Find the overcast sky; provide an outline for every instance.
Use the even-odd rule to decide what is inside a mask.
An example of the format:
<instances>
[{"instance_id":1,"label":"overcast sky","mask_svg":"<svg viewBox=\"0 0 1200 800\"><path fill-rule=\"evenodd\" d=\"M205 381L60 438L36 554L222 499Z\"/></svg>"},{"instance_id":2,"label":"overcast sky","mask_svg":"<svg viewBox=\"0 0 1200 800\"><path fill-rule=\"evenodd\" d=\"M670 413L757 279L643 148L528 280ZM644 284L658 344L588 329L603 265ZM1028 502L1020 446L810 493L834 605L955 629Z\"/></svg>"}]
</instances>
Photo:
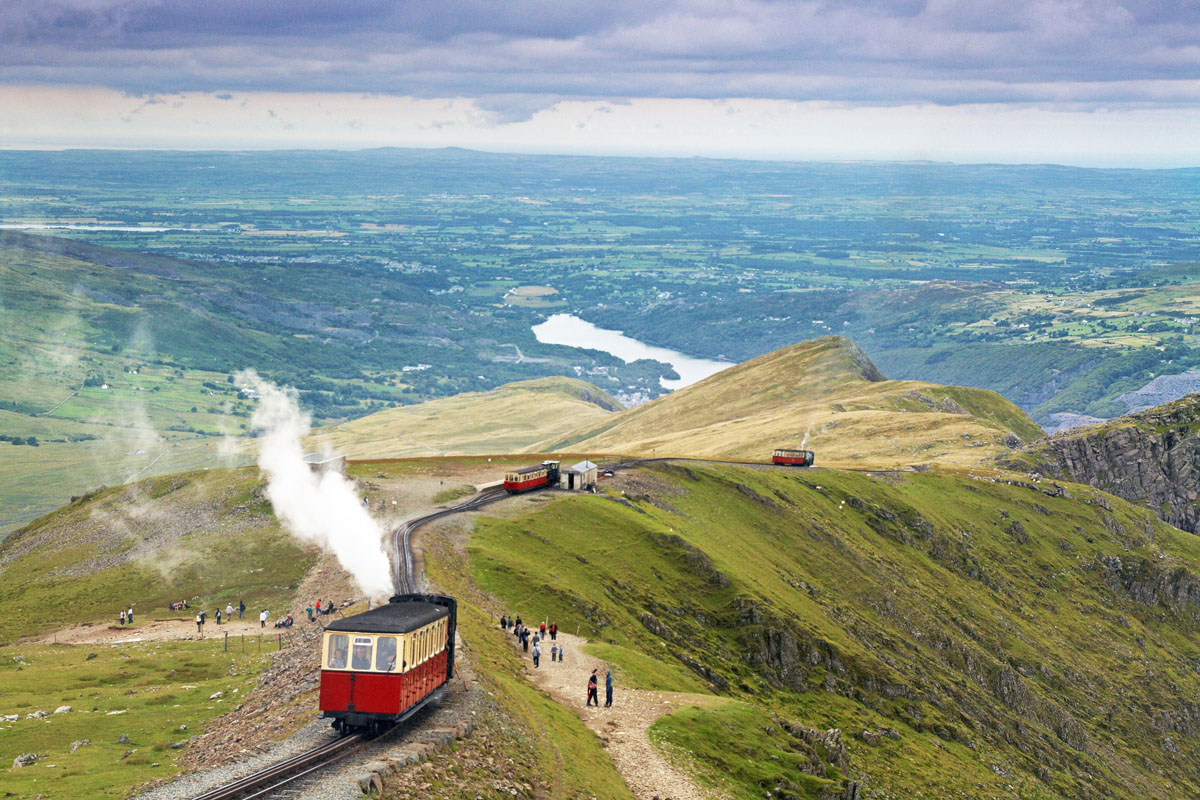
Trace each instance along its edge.
<instances>
[{"instance_id":1,"label":"overcast sky","mask_svg":"<svg viewBox=\"0 0 1200 800\"><path fill-rule=\"evenodd\" d=\"M538 152L637 153L782 158L862 158L1009 161L1148 166L1200 165L1200 3L1163 0L918 0L822 2L615 0L585 4L559 0L226 0L3 0L0 4L0 147L282 147L457 146Z\"/></svg>"}]
</instances>

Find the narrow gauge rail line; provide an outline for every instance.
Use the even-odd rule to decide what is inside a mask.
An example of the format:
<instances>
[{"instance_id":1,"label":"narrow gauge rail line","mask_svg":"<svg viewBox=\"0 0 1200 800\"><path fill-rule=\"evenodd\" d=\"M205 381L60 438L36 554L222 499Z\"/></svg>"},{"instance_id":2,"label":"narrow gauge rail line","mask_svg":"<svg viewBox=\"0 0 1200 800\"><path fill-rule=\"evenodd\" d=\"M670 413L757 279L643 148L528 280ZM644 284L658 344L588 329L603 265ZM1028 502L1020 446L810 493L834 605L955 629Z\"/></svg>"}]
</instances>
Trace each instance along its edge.
<instances>
[{"instance_id":1,"label":"narrow gauge rail line","mask_svg":"<svg viewBox=\"0 0 1200 800\"><path fill-rule=\"evenodd\" d=\"M411 547L411 536L420 527L432 521L457 513L472 511L505 498L508 493L501 487L493 487L479 493L461 504L406 522L393 533L393 579L397 592L401 594L418 592L417 581Z\"/></svg>"},{"instance_id":2,"label":"narrow gauge rail line","mask_svg":"<svg viewBox=\"0 0 1200 800\"><path fill-rule=\"evenodd\" d=\"M252 800L268 796L329 765L351 754L364 744L366 739L362 733L354 733L340 738L274 764L264 769L216 788L197 796L193 800Z\"/></svg>"}]
</instances>

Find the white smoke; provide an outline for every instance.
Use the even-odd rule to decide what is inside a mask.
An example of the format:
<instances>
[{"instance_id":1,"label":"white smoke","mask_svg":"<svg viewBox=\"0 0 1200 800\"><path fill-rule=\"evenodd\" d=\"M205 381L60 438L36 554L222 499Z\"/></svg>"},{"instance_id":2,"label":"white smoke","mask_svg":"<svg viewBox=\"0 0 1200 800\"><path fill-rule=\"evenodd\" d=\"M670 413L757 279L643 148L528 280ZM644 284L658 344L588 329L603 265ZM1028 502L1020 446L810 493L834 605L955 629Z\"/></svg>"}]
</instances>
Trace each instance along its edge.
<instances>
[{"instance_id":1,"label":"white smoke","mask_svg":"<svg viewBox=\"0 0 1200 800\"><path fill-rule=\"evenodd\" d=\"M366 596L377 599L386 597L393 591L388 558L383 548L383 530L364 507L351 481L335 471L315 473L305 461L301 441L310 429L310 416L300 411L296 390L281 388L261 378L253 371L241 371L234 377L240 387L250 389L258 395L258 404L251 420L252 429L261 432L258 465L268 478L267 494L277 517L292 534L305 541L316 543L334 554Z\"/></svg>"},{"instance_id":2,"label":"white smoke","mask_svg":"<svg viewBox=\"0 0 1200 800\"><path fill-rule=\"evenodd\" d=\"M807 426L800 445L800 449L805 449L811 432L811 424Z\"/></svg>"}]
</instances>

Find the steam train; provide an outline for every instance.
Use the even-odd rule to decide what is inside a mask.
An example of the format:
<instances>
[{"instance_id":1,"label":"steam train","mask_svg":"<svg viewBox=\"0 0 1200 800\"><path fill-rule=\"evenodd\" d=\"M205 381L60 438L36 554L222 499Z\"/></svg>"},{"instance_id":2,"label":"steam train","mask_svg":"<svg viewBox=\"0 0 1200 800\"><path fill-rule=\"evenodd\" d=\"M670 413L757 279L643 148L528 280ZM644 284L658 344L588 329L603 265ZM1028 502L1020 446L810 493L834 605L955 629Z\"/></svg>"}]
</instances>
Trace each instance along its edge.
<instances>
[{"instance_id":1,"label":"steam train","mask_svg":"<svg viewBox=\"0 0 1200 800\"><path fill-rule=\"evenodd\" d=\"M772 458L772 463L779 465L807 467L812 466L814 462L814 452L807 450L775 449Z\"/></svg>"},{"instance_id":2,"label":"steam train","mask_svg":"<svg viewBox=\"0 0 1200 800\"><path fill-rule=\"evenodd\" d=\"M560 478L560 461L543 461L540 465L507 471L503 486L510 494L514 494L546 486L558 485Z\"/></svg>"},{"instance_id":3,"label":"steam train","mask_svg":"<svg viewBox=\"0 0 1200 800\"><path fill-rule=\"evenodd\" d=\"M453 597L429 594L403 594L393 596L388 603L365 612L338 620L326 626L322 641L319 704L322 717L332 719L332 725L341 732L363 729L376 731L404 720L441 694L453 675L457 605Z\"/></svg>"}]
</instances>

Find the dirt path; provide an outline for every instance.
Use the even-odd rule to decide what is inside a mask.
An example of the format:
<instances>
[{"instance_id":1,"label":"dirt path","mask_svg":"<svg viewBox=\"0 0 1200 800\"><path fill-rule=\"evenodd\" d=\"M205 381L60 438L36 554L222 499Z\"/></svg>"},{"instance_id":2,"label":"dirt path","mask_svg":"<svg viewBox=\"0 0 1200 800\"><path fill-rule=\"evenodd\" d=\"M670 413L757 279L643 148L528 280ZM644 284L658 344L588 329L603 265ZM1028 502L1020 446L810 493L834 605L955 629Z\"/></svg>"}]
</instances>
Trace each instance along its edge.
<instances>
[{"instance_id":1,"label":"dirt path","mask_svg":"<svg viewBox=\"0 0 1200 800\"><path fill-rule=\"evenodd\" d=\"M614 704L612 708L603 707L605 695L604 679L607 663L583 654L584 638L560 632L556 642L566 647L566 661L551 662L550 641L545 642L538 669L534 669L530 655L522 652L527 676L561 704L576 711L585 724L600 737L621 775L639 800L707 800L724 797L720 793L700 787L685 774L671 765L649 738L648 729L660 716L687 705L708 705L722 701L712 696L658 692L614 687ZM586 702L587 681L592 669L598 669L600 707L587 707ZM508 633L508 640L520 650L515 638Z\"/></svg>"}]
</instances>

